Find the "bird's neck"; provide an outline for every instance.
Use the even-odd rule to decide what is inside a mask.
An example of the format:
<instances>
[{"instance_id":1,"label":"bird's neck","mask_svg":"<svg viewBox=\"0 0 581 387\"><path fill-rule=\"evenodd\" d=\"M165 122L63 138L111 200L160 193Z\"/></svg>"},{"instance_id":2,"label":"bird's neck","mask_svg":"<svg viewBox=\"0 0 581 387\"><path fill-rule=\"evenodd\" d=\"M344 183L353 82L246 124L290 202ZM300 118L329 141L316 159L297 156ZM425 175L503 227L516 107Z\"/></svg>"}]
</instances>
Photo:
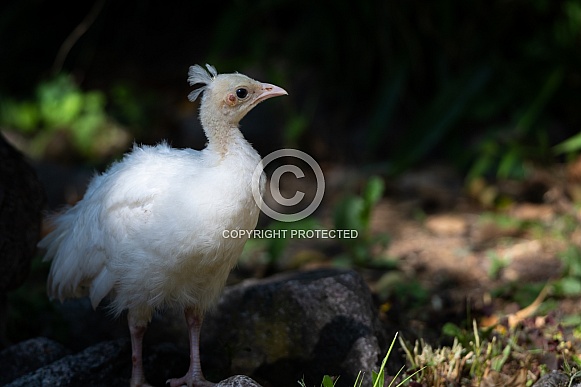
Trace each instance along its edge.
<instances>
[{"instance_id":1,"label":"bird's neck","mask_svg":"<svg viewBox=\"0 0 581 387\"><path fill-rule=\"evenodd\" d=\"M213 120L207 117L201 117L201 120L204 131L208 139L207 149L220 155L223 156L242 145L247 143L237 125L228 123L220 120Z\"/></svg>"}]
</instances>

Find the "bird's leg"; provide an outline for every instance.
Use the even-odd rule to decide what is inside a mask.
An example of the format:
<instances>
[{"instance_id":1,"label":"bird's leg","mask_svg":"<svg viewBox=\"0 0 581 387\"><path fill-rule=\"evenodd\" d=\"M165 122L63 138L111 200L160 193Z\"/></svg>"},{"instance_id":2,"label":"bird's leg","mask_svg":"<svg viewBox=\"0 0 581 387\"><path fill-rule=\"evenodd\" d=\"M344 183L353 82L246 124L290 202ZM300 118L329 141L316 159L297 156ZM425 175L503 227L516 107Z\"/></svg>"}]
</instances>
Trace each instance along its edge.
<instances>
[{"instance_id":1,"label":"bird's leg","mask_svg":"<svg viewBox=\"0 0 581 387\"><path fill-rule=\"evenodd\" d=\"M200 362L199 351L199 339L201 327L204 316L192 308L185 308L185 316L188 327L190 347L190 366L185 376L178 379L169 379L166 383L170 382L170 387L176 387L186 385L189 387L205 387L214 386L214 384L206 380L203 375Z\"/></svg>"},{"instance_id":2,"label":"bird's leg","mask_svg":"<svg viewBox=\"0 0 581 387\"><path fill-rule=\"evenodd\" d=\"M144 387L149 386L145 379L142 360L142 344L144 335L147 328L147 325L137 322L130 312L128 316L129 327L130 331L132 348L132 374L130 383L130 387Z\"/></svg>"}]
</instances>

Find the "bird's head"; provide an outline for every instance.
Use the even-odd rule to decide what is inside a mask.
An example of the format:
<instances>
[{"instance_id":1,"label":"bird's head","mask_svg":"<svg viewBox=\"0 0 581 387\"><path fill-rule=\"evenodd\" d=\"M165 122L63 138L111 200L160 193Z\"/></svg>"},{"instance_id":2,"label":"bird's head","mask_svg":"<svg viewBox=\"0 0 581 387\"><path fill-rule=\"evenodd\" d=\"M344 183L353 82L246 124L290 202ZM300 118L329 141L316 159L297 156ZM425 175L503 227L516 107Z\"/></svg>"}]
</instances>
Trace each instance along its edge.
<instances>
[{"instance_id":1,"label":"bird's head","mask_svg":"<svg viewBox=\"0 0 581 387\"><path fill-rule=\"evenodd\" d=\"M227 74L218 74L214 67L206 64L207 71L199 65L191 66L188 75L188 82L192 85L203 85L190 93L188 98L194 102L203 91L200 108L200 113L203 123L218 120L223 120L229 125L237 126L240 120L254 107L259 103L267 99L288 94L284 89L271 84L259 82L239 73Z\"/></svg>"}]
</instances>

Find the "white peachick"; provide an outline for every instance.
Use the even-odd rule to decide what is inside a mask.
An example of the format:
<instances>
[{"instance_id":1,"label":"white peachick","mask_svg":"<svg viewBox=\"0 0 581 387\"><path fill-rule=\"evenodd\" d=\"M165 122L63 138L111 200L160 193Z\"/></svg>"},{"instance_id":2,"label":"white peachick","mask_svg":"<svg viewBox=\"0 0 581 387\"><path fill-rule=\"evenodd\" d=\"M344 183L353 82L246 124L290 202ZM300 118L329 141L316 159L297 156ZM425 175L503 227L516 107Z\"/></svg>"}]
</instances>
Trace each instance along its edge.
<instances>
[{"instance_id":1,"label":"white peachick","mask_svg":"<svg viewBox=\"0 0 581 387\"><path fill-rule=\"evenodd\" d=\"M260 156L245 139L238 128L240 120L258 103L269 98L287 94L281 87L258 82L242 74L218 74L212 66L206 65L209 72L197 65L190 68L188 81L193 85L201 85L188 96L193 101L201 94L200 119L208 140L207 147L201 151L172 149L165 142L155 146L134 146L133 150L103 173L93 178L83 199L63 213L52 218L54 229L38 245L46 249L45 260L52 260L48 283L49 296L60 300L88 295L94 308L108 295L112 309L117 315L127 309L132 342L133 362L131 386L147 385L142 368L142 338L154 311L165 308L183 308L190 333L190 368L184 377L170 380L170 385L204 386L212 384L204 380L199 360L199 335L204 312L217 302L228 275L242 251L247 238L224 238L224 230L250 230L255 228L260 211L253 198L252 189L264 185L260 174L253 175L261 160Z\"/></svg>"}]
</instances>

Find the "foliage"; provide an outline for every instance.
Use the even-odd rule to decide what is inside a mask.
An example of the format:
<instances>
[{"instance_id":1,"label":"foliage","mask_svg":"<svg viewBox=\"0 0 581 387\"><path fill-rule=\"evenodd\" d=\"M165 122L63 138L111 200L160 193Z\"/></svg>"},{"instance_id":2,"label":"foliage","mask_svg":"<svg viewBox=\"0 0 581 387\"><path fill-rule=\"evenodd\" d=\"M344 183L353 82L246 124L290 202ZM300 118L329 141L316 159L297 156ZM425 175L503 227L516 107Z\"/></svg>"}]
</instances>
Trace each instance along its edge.
<instances>
[{"instance_id":1,"label":"foliage","mask_svg":"<svg viewBox=\"0 0 581 387\"><path fill-rule=\"evenodd\" d=\"M536 235L540 238L543 236L559 242L565 246L556 254L562 263L562 270L559 278L552 279L549 283L551 287L551 294L555 297L581 297L581 248L571 241L571 237L578 228L578 222L569 214L562 215L551 221L544 222L518 219L502 213L493 213L489 212L481 215L479 221L481 228L491 224L501 233L508 236L529 235ZM536 296L541 288L545 286L545 282L540 283L510 283L499 286L492 294L497 297L506 296L515 301L521 306L528 305ZM490 262L489 271L490 278L497 279L503 269L510 264L510 257L501 256L496 250L489 250L486 254Z\"/></svg>"},{"instance_id":2,"label":"foliage","mask_svg":"<svg viewBox=\"0 0 581 387\"><path fill-rule=\"evenodd\" d=\"M581 150L581 132L577 134L554 146L553 149L554 153L558 155L561 154L570 154L579 153Z\"/></svg>"},{"instance_id":3,"label":"foliage","mask_svg":"<svg viewBox=\"0 0 581 387\"><path fill-rule=\"evenodd\" d=\"M283 267L294 269L300 266L310 259L319 258L319 255L314 256L301 254L300 253L295 256L289 257L289 262L284 262L281 266L281 261L293 242L293 239L300 239L292 236L293 231L304 232L311 230L321 230L322 227L318 220L312 217L307 217L305 219L293 222L288 222L274 221L268 224L264 229L258 230L256 237L249 238L246 243L240 259L241 264L247 267L253 267L253 271L260 276L281 270Z\"/></svg>"},{"instance_id":4,"label":"foliage","mask_svg":"<svg viewBox=\"0 0 581 387\"><path fill-rule=\"evenodd\" d=\"M516 238L533 238L543 243L552 243L560 246L555 254L560 260L562 264L560 275L547 281L525 282L504 282L492 291L492 296L506 298L517 303L521 307L531 304L545 286L549 286L551 296L539 306L539 311L546 312L555 309L558 298L575 298L581 296L581 248L571 239L578 230L578 222L575 216L569 213L561 214L545 221L519 219L502 212L497 213L487 212L480 215L478 225L482 228L495 229L494 233L505 243L510 243ZM511 264L511 257L503 255L498 249L490 249L484 252L489 261L488 275L492 279L499 279L503 270Z\"/></svg>"},{"instance_id":5,"label":"foliage","mask_svg":"<svg viewBox=\"0 0 581 387\"><path fill-rule=\"evenodd\" d=\"M490 264L488 272L488 276L492 279L498 279L501 271L509 265L509 259L501 256L494 252L487 252L487 256L490 261Z\"/></svg>"},{"instance_id":6,"label":"foliage","mask_svg":"<svg viewBox=\"0 0 581 387\"><path fill-rule=\"evenodd\" d=\"M548 147L548 142L544 131L534 132L535 126L547 104L559 87L563 79L563 70L558 66L548 76L533 100L529 104L507 127L501 127L493 129L486 138L478 143L476 151L479 156L475 161L468 172L467 177L469 181L494 171L496 178L505 179L513 178L521 179L527 176L526 161L531 160L541 160L548 157L551 153ZM536 138L536 144L527 143L526 139L531 137Z\"/></svg>"},{"instance_id":7,"label":"foliage","mask_svg":"<svg viewBox=\"0 0 581 387\"><path fill-rule=\"evenodd\" d=\"M391 270L382 275L375 284L375 290L380 301L385 302L384 307L386 311L390 309L390 305L393 300L397 300L398 304L404 305L411 310L419 308L425 308L430 298L430 290L416 278L410 278L410 276L398 270Z\"/></svg>"},{"instance_id":8,"label":"foliage","mask_svg":"<svg viewBox=\"0 0 581 387\"><path fill-rule=\"evenodd\" d=\"M365 150L349 157L385 160L386 154L391 162L383 164L387 173L399 173L429 157L438 156L447 159L468 173L469 180L480 176L504 178L521 178L528 173L527 161L553 161L554 157L551 147L579 130L581 119L574 105L581 62L581 5L578 0L558 2L536 1L497 2L478 1L464 4L451 0L436 3L398 2L368 2L354 5L344 1L308 5L284 0L273 2L254 2L241 0L225 10L215 29L211 57L220 58L224 52L235 52L236 65L263 63L278 75L282 66L289 73L301 74L297 82L287 78L288 83L309 84L316 99L332 106L343 125L333 128L330 137L345 137L345 146L352 147L357 136L364 136ZM269 25L270 35L261 30L249 31L246 25L273 19L282 14L301 21L296 27L285 24ZM314 103L302 97L299 101L311 112ZM580 149L569 142L566 151ZM314 130L300 130L300 135L307 136ZM362 133L353 133L352 126L361 127ZM558 133L550 130L557 125L562 128Z\"/></svg>"},{"instance_id":9,"label":"foliage","mask_svg":"<svg viewBox=\"0 0 581 387\"><path fill-rule=\"evenodd\" d=\"M385 356L378 372L372 371L372 387L383 387L386 381L385 368L389 357L396 341L398 337L398 333L396 333ZM321 385L323 387L334 387L338 378L333 378L328 375L324 375ZM362 387L364 379L364 373L360 371L354 383L354 387ZM404 385L416 374L422 370L419 370L408 376L402 381L395 385L395 387L399 387ZM397 378L403 370L403 366L387 386L390 387L394 384ZM301 387L306 387L304 380L298 382Z\"/></svg>"},{"instance_id":10,"label":"foliage","mask_svg":"<svg viewBox=\"0 0 581 387\"><path fill-rule=\"evenodd\" d=\"M476 331L474 341L470 341L468 347L464 347L456 338L451 348L445 347L434 349L423 342L420 350L417 344L414 348L413 363L418 364L430 363L430 367L426 367L425 379L430 385L439 386L451 381L463 384L462 380L465 372L470 379L475 379L478 386L486 376L494 372L500 372L511 354L512 349L511 344L503 345L493 337L491 341L481 341Z\"/></svg>"},{"instance_id":11,"label":"foliage","mask_svg":"<svg viewBox=\"0 0 581 387\"><path fill-rule=\"evenodd\" d=\"M394 267L393 263L386 260L376 260L376 249L385 247L389 239L384 234L374 235L371 230L371 220L374 208L381 198L384 190L384 181L375 175L365 183L361 195L348 195L335 206L333 227L337 230L356 231L357 238L336 238L345 247L346 254L333 258L337 266L359 266ZM293 222L283 222L273 221L264 229L259 231L264 237L248 239L241 260L247 263L251 261L266 266L267 271L273 270L290 246L292 231L322 230L322 226L318 220L312 217Z\"/></svg>"},{"instance_id":12,"label":"foliage","mask_svg":"<svg viewBox=\"0 0 581 387\"><path fill-rule=\"evenodd\" d=\"M55 312L54 304L51 303L46 294L46 281L49 265L45 262L43 262L40 256L36 256L31 263L31 270L28 280L20 287L14 291L8 294L8 304L13 307L8 308L6 327L6 332L11 341L16 342L23 341L33 337L47 335L48 333L60 341L65 342L70 328L59 314ZM40 316L37 318L31 318L31 316Z\"/></svg>"},{"instance_id":13,"label":"foliage","mask_svg":"<svg viewBox=\"0 0 581 387\"><path fill-rule=\"evenodd\" d=\"M361 195L350 195L344 198L336 207L334 211L334 227L338 230L356 230L358 233L358 237L353 239L341 239L352 261L357 265L368 265L373 263L373 250L376 245L385 246L388 238L384 235L372 235L371 230L371 221L372 211L383 195L384 189L384 183L381 178L374 176L367 181L364 187Z\"/></svg>"},{"instance_id":14,"label":"foliage","mask_svg":"<svg viewBox=\"0 0 581 387\"><path fill-rule=\"evenodd\" d=\"M63 67L72 73L81 73L96 83L158 79L175 79L178 88L176 69L202 59L226 69L265 71L264 78L288 88L293 99L287 104L283 138L287 146L303 146L316 156L342 158L350 162L379 161L384 174L397 173L433 157L447 159L468 174L470 179L478 177L518 178L528 174L528 161L555 161L554 155L577 153L581 143L578 136L581 119L576 103L581 65L581 3L577 0L491 1L389 2L374 0L358 4L344 0L314 3L287 0L265 1L241 0L217 4L181 4L177 7L131 1L109 5L69 53ZM41 5L40 10L23 2L9 5L0 23L0 35L16 37L2 41L7 57L0 72L3 95L26 95L46 70L66 32L71 32L88 8L82 3L63 12L58 6ZM177 20L165 26L163 35L142 20ZM35 113L23 115L20 126L29 127ZM126 115L134 121L142 116L134 105ZM194 23L181 22L192 14L205 15ZM60 28L47 28L47 19ZM28 52L34 53L35 60L26 60ZM196 37L176 40L171 36ZM160 67L168 73L157 74Z\"/></svg>"},{"instance_id":15,"label":"foliage","mask_svg":"<svg viewBox=\"0 0 581 387\"><path fill-rule=\"evenodd\" d=\"M563 270L562 277L553 283L553 291L554 295L564 297L577 297L581 296L581 249L577 246L570 244L567 249L559 254L560 257L563 264Z\"/></svg>"},{"instance_id":16,"label":"foliage","mask_svg":"<svg viewBox=\"0 0 581 387\"><path fill-rule=\"evenodd\" d=\"M98 91L82 91L69 75L61 74L38 85L34 99L20 101L6 98L0 109L0 125L19 132L31 138L31 142L28 153L35 157L40 157L45 154L46 148L55 138L62 134L71 141L73 147L77 153L89 159L101 156L120 142L127 143L128 137L124 130L109 119L105 110L106 99L103 93Z\"/></svg>"},{"instance_id":17,"label":"foliage","mask_svg":"<svg viewBox=\"0 0 581 387\"><path fill-rule=\"evenodd\" d=\"M423 340L416 341L413 347L400 338L400 342L412 370L422 367L422 371L417 374L417 380L426 385L432 386L465 385L492 385L517 386L530 385L541 376L543 368L539 362L544 356L545 360L554 357L563 361L576 363L577 359L574 343L565 339L558 323L553 319L547 317L540 322L534 319L524 320L521 325L510 330L501 324L488 328L480 328L474 320L470 330L465 330L448 323L443 329L443 333L454 337L452 346L433 347ZM566 374L573 375L574 371L570 369Z\"/></svg>"}]
</instances>

